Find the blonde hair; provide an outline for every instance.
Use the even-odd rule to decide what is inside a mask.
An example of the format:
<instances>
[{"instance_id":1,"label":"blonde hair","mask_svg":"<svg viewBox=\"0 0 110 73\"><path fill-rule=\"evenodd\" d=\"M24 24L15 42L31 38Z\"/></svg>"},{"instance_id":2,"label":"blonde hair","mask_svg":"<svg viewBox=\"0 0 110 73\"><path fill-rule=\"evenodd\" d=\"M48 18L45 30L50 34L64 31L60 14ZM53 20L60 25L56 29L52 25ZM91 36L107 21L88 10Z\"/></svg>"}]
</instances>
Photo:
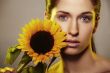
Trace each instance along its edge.
<instances>
[{"instance_id":1,"label":"blonde hair","mask_svg":"<svg viewBox=\"0 0 110 73\"><path fill-rule=\"evenodd\" d=\"M56 6L59 0L45 0L46 2L46 11L48 15L48 19L49 18L51 17L51 13L52 9ZM101 1L99 0L90 0L92 3L94 7L94 9L96 13L96 17L99 17L100 13Z\"/></svg>"}]
</instances>

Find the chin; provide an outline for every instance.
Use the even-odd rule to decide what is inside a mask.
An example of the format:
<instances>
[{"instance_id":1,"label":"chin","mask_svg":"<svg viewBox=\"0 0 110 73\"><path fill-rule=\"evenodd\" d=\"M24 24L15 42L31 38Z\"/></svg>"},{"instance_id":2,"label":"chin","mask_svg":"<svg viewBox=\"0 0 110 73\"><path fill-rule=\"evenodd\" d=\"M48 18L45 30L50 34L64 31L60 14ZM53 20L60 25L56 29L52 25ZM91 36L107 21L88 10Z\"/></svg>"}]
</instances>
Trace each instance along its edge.
<instances>
[{"instance_id":1,"label":"chin","mask_svg":"<svg viewBox=\"0 0 110 73\"><path fill-rule=\"evenodd\" d=\"M81 49L77 48L65 48L65 50L64 48L62 52L67 55L76 55L80 53L81 51Z\"/></svg>"}]
</instances>

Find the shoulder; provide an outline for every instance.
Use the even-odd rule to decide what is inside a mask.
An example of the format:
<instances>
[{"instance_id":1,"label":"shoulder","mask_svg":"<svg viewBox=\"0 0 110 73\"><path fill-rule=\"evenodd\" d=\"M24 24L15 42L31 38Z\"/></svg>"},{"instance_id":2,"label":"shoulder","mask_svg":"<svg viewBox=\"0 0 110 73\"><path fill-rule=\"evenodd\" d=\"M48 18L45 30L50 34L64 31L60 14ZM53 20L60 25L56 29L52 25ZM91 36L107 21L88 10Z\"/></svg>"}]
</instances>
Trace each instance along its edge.
<instances>
[{"instance_id":1,"label":"shoulder","mask_svg":"<svg viewBox=\"0 0 110 73\"><path fill-rule=\"evenodd\" d=\"M109 72L110 73L110 59L100 57L97 61L96 64L99 70L103 72L107 72L105 73Z\"/></svg>"},{"instance_id":2,"label":"shoulder","mask_svg":"<svg viewBox=\"0 0 110 73\"><path fill-rule=\"evenodd\" d=\"M99 63L103 65L101 66L103 66L108 69L110 70L110 59L105 58L101 58Z\"/></svg>"},{"instance_id":3,"label":"shoulder","mask_svg":"<svg viewBox=\"0 0 110 73\"><path fill-rule=\"evenodd\" d=\"M110 71L110 60L108 59L103 59L102 61L102 65L106 68L105 69Z\"/></svg>"}]
</instances>

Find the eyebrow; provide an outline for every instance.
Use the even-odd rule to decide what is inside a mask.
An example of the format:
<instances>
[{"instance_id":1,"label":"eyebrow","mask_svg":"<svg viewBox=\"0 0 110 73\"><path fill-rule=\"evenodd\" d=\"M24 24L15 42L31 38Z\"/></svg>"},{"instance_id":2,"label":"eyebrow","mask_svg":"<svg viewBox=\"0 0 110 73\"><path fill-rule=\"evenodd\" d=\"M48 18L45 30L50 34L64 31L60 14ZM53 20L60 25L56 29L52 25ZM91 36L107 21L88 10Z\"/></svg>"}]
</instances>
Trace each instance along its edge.
<instances>
[{"instance_id":1,"label":"eyebrow","mask_svg":"<svg viewBox=\"0 0 110 73\"><path fill-rule=\"evenodd\" d=\"M70 14L69 12L61 11L56 12L59 13Z\"/></svg>"},{"instance_id":2,"label":"eyebrow","mask_svg":"<svg viewBox=\"0 0 110 73\"><path fill-rule=\"evenodd\" d=\"M90 11L85 11L87 12L83 12L79 15L91 14L93 13Z\"/></svg>"},{"instance_id":3,"label":"eyebrow","mask_svg":"<svg viewBox=\"0 0 110 73\"><path fill-rule=\"evenodd\" d=\"M91 14L93 13L90 11L85 11L87 12L83 12L79 15ZM69 12L61 11L56 12L59 13L70 14Z\"/></svg>"}]
</instances>

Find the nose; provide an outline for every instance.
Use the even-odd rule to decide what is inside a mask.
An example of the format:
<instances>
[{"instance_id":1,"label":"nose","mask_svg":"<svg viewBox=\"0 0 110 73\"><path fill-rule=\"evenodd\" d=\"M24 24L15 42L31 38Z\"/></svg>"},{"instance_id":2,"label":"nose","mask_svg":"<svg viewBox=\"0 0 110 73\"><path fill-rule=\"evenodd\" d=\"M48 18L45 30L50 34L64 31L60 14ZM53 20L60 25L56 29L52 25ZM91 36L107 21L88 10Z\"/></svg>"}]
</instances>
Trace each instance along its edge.
<instances>
[{"instance_id":1,"label":"nose","mask_svg":"<svg viewBox=\"0 0 110 73\"><path fill-rule=\"evenodd\" d=\"M72 20L70 24L69 25L68 34L72 36L78 36L79 34L79 29L77 20Z\"/></svg>"}]
</instances>

